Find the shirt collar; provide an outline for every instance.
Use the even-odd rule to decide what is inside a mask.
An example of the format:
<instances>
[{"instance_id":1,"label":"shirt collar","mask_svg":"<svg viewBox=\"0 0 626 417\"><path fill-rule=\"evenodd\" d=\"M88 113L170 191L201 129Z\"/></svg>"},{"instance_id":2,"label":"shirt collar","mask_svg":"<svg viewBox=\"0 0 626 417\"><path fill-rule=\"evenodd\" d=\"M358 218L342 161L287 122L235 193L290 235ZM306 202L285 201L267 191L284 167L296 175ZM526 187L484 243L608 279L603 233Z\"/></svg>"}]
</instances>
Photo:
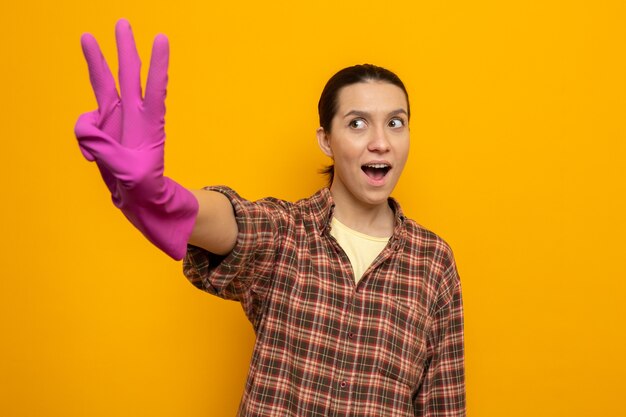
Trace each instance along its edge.
<instances>
[{"instance_id":1,"label":"shirt collar","mask_svg":"<svg viewBox=\"0 0 626 417\"><path fill-rule=\"evenodd\" d=\"M311 197L312 213L313 220L315 223L318 231L322 236L330 227L335 205L329 188L325 187ZM406 219L398 202L390 196L388 200L390 206L394 212L395 220L394 232L390 240L394 245L395 248L399 249L404 241L405 229L404 224Z\"/></svg>"}]
</instances>

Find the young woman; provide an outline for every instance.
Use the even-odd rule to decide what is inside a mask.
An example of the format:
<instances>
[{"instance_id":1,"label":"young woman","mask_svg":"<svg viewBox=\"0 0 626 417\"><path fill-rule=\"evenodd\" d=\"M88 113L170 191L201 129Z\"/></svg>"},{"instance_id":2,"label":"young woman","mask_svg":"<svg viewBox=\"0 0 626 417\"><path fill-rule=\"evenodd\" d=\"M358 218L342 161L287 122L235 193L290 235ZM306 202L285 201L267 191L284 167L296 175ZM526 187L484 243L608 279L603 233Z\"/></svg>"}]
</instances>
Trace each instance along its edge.
<instances>
[{"instance_id":1,"label":"young woman","mask_svg":"<svg viewBox=\"0 0 626 417\"><path fill-rule=\"evenodd\" d=\"M464 416L465 412L462 305L460 283L451 250L439 237L404 216L398 203L390 197L408 157L410 112L407 91L398 76L385 69L371 65L358 65L341 70L328 81L319 101L320 126L317 132L320 149L334 161L327 170L331 184L310 197L293 203L271 198L250 202L225 186L189 191L163 175L164 103L167 78L168 42L162 34L155 39L144 99L139 82L139 61L128 22L121 20L116 28L120 68L120 94L94 38L84 34L82 43L99 109L80 116L75 130L84 156L97 163L116 205L147 238L175 259L184 259L184 273L194 285L212 294L241 302L257 337L239 416Z\"/></svg>"}]
</instances>

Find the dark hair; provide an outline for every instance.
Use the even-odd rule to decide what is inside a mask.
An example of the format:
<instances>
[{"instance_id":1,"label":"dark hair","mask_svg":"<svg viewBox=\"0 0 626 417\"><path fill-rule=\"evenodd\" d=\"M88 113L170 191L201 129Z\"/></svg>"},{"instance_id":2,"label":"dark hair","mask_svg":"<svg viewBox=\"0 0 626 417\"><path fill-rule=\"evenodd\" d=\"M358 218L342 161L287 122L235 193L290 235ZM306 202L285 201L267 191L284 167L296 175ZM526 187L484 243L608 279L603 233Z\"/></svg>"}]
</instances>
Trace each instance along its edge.
<instances>
[{"instance_id":1,"label":"dark hair","mask_svg":"<svg viewBox=\"0 0 626 417\"><path fill-rule=\"evenodd\" d=\"M396 74L384 68L370 64L362 64L344 68L331 77L325 85L318 103L318 110L320 125L326 133L330 133L332 121L337 111L338 103L338 97L340 90L344 87L354 84L371 81L387 82L400 88L405 94L407 101L407 115L410 119L410 109L408 93L403 83ZM328 176L328 180L329 187L332 183L334 178L334 165L329 165L319 172Z\"/></svg>"}]
</instances>

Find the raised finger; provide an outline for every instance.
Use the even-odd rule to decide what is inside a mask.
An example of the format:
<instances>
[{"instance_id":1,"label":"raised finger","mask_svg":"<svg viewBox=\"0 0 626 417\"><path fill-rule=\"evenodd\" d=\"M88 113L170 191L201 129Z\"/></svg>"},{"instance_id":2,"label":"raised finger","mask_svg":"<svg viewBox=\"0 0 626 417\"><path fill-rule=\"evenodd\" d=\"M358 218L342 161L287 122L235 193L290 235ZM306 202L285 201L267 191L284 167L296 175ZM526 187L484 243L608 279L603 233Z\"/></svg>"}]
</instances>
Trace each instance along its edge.
<instances>
[{"instance_id":1,"label":"raised finger","mask_svg":"<svg viewBox=\"0 0 626 417\"><path fill-rule=\"evenodd\" d=\"M161 34L155 38L153 45L150 65L147 79L144 106L148 112L158 117L162 117L165 112L165 102L168 78L169 48L168 38L165 35Z\"/></svg>"},{"instance_id":2,"label":"raised finger","mask_svg":"<svg viewBox=\"0 0 626 417\"><path fill-rule=\"evenodd\" d=\"M119 73L120 91L123 103L127 104L132 107L132 102L137 102L141 100L141 93L140 74L141 64L130 25L128 21L124 19L120 19L116 25L116 36L118 52Z\"/></svg>"},{"instance_id":3,"label":"raised finger","mask_svg":"<svg viewBox=\"0 0 626 417\"><path fill-rule=\"evenodd\" d=\"M119 97L117 92L114 78L95 38L90 33L84 33L81 38L81 44L84 56L88 66L90 81L100 110L111 108L112 104L118 101Z\"/></svg>"}]
</instances>

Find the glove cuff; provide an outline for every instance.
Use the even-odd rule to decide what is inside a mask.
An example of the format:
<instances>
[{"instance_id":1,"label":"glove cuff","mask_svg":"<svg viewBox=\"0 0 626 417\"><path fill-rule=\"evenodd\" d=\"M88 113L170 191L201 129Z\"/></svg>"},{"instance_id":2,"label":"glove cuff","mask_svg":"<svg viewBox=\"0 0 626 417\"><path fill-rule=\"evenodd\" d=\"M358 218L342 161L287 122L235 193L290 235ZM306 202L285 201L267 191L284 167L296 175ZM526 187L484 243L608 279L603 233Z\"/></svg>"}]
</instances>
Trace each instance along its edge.
<instances>
[{"instance_id":1,"label":"glove cuff","mask_svg":"<svg viewBox=\"0 0 626 417\"><path fill-rule=\"evenodd\" d=\"M163 191L157 199L138 204L123 205L122 211L131 223L152 243L175 260L181 260L185 256L188 241L194 227L199 208L198 200L190 191L169 178L164 177Z\"/></svg>"}]
</instances>

